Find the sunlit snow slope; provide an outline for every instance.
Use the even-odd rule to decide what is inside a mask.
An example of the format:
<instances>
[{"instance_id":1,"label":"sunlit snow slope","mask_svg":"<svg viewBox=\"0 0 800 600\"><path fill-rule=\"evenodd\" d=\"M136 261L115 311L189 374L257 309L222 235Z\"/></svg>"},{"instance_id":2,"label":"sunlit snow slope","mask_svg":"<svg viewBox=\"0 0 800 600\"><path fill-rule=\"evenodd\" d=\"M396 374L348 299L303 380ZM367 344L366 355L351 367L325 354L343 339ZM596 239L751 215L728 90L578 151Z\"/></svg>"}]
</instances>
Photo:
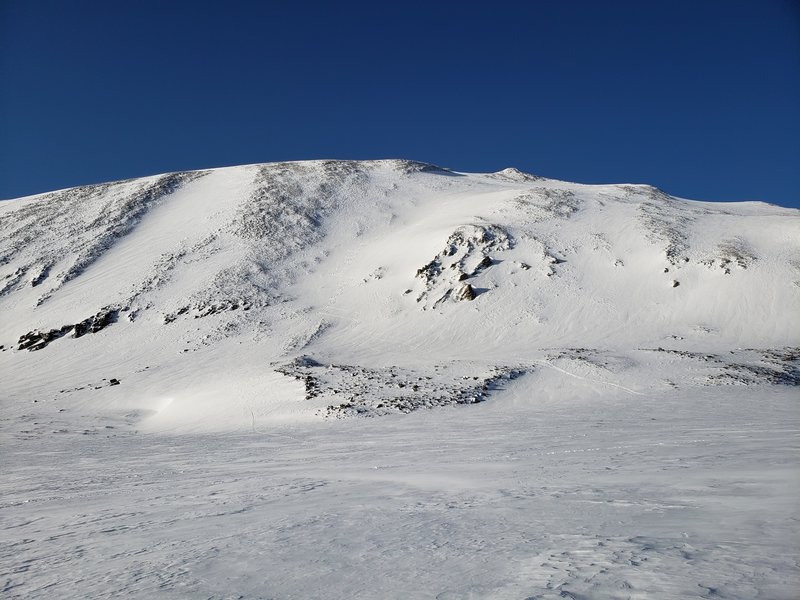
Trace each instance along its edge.
<instances>
[{"instance_id":1,"label":"sunlit snow slope","mask_svg":"<svg viewBox=\"0 0 800 600\"><path fill-rule=\"evenodd\" d=\"M0 366L6 423L23 419L34 401L40 411L84 411L86 428L110 419L146 430L249 429L286 421L378 415L492 400L493 393L515 378L546 400L550 376L584 379L633 394L692 386L770 384L797 385L800 336L800 211L758 203L707 203L676 199L648 185L582 185L540 178L511 169L489 174L465 174L410 161L318 161L255 165L167 175L76 188L0 203Z\"/></svg>"}]
</instances>

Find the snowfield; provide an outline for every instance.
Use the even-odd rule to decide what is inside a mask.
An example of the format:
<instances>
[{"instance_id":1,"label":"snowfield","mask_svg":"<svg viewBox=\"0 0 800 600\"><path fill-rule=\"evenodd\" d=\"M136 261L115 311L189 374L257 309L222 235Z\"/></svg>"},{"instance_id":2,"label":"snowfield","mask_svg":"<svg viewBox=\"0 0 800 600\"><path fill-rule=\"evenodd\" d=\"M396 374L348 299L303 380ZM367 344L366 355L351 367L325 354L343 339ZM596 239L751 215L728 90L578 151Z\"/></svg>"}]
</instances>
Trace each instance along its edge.
<instances>
[{"instance_id":1,"label":"snowfield","mask_svg":"<svg viewBox=\"0 0 800 600\"><path fill-rule=\"evenodd\" d=\"M457 173L411 160L277 163L172 174L66 190L0 203L0 589L7 598L416 598L459 599L796 598L800 583L800 318L800 211L758 203L706 203L677 199L647 185L577 185L509 170L488 174Z\"/></svg>"}]
</instances>

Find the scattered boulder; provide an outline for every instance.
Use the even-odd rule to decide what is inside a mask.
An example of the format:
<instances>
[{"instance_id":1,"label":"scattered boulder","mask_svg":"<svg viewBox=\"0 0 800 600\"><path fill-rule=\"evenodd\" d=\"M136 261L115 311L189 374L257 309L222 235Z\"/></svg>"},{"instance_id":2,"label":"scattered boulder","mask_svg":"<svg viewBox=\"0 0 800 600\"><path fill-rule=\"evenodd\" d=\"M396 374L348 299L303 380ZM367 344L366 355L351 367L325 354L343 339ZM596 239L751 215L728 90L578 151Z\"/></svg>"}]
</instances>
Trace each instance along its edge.
<instances>
[{"instance_id":1,"label":"scattered boulder","mask_svg":"<svg viewBox=\"0 0 800 600\"><path fill-rule=\"evenodd\" d=\"M324 365L318 361L311 357L307 355L303 355L294 359L291 364L297 367L323 367Z\"/></svg>"},{"instance_id":2,"label":"scattered boulder","mask_svg":"<svg viewBox=\"0 0 800 600\"><path fill-rule=\"evenodd\" d=\"M474 289L471 284L464 284L457 292L455 296L456 300L466 300L471 301L475 299L477 295Z\"/></svg>"},{"instance_id":3,"label":"scattered boulder","mask_svg":"<svg viewBox=\"0 0 800 600\"><path fill-rule=\"evenodd\" d=\"M476 268L476 272L492 266L493 262L491 258L489 256L485 256L478 264Z\"/></svg>"}]
</instances>

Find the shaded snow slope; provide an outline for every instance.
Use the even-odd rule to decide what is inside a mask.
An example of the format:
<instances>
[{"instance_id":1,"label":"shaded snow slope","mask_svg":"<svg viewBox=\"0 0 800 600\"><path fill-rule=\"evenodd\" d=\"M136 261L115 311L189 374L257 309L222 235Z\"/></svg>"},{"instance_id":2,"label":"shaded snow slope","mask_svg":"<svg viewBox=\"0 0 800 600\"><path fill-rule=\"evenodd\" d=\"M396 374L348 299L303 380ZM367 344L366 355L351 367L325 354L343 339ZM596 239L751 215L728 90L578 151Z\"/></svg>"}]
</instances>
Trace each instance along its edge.
<instances>
[{"instance_id":1,"label":"shaded snow slope","mask_svg":"<svg viewBox=\"0 0 800 600\"><path fill-rule=\"evenodd\" d=\"M544 179L510 169L490 174L457 173L411 161L317 161L255 165L167 175L60 191L0 204L0 311L0 362L7 398L35 397L60 408L83 404L145 417L143 427L249 428L257 417L287 419L384 413L485 400L501 382L546 365L566 363L639 391L686 383L668 365L690 361L696 368L691 384L773 381L796 384L800 304L800 212L759 203L716 204L675 199L652 187L637 185L588 186ZM182 401L201 388L208 401Z\"/></svg>"}]
</instances>

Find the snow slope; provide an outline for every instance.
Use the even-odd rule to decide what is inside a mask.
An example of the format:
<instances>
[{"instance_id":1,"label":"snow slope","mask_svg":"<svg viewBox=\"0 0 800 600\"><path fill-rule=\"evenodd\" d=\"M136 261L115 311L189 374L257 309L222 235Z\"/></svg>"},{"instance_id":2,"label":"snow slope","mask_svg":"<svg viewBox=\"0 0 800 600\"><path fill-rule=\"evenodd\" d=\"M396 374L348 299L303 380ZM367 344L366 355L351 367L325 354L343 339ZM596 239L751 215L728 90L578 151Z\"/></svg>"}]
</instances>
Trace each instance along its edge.
<instances>
[{"instance_id":1,"label":"snow slope","mask_svg":"<svg viewBox=\"0 0 800 600\"><path fill-rule=\"evenodd\" d=\"M579 185L508 170L487 174L457 173L422 163L396 160L278 163L180 173L72 189L0 203L0 379L3 391L0 437L5 465L0 583L11 597L293 597L582 598L791 597L798 577L797 385L800 380L800 211L758 203L706 203L677 199L646 185Z\"/></svg>"}]
</instances>

